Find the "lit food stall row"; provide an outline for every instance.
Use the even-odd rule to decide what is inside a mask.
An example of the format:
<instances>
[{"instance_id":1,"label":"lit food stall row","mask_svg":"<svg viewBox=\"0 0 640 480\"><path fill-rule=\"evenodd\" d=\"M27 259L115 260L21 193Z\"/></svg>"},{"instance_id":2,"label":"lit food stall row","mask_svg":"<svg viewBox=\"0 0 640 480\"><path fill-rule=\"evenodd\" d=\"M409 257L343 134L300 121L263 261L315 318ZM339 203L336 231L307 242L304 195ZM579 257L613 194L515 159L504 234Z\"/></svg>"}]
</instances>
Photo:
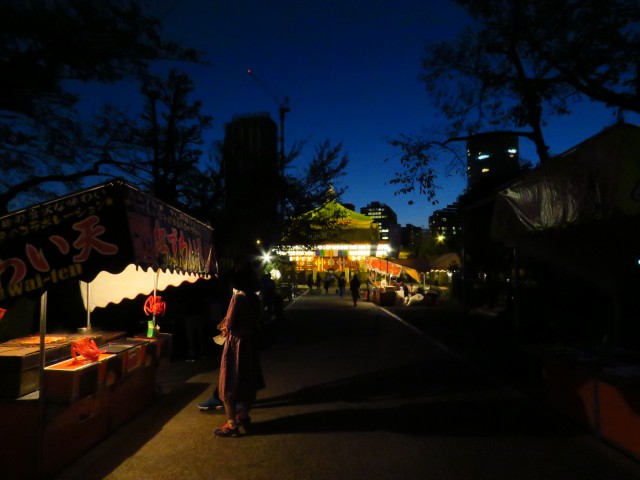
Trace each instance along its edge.
<instances>
[{"instance_id":1,"label":"lit food stall row","mask_svg":"<svg viewBox=\"0 0 640 480\"><path fill-rule=\"evenodd\" d=\"M3 478L37 478L57 471L147 406L157 395L156 374L170 362L172 335L157 331L156 320L167 308L158 293L166 288L187 282L194 283L215 273L215 257L212 244L212 229L207 225L121 181L114 181L20 211L0 218L0 338L0 445ZM98 331L92 327L91 317L94 310L141 294L149 296L140 315L147 320L147 330L132 335L119 331ZM81 319L69 318L68 326L83 326L65 331L49 332L47 328L48 294L80 288L86 317ZM28 312L35 305L39 309L35 332Z\"/></svg>"},{"instance_id":2,"label":"lit food stall row","mask_svg":"<svg viewBox=\"0 0 640 480\"><path fill-rule=\"evenodd\" d=\"M395 305L397 296L395 287L387 284L386 278L397 277L401 274L402 270L401 266L386 259L375 257L365 257L365 266L367 270L372 271L385 276L384 284L374 289L372 293L372 301L380 305L387 306Z\"/></svg>"},{"instance_id":3,"label":"lit food stall row","mask_svg":"<svg viewBox=\"0 0 640 480\"><path fill-rule=\"evenodd\" d=\"M439 289L435 287L427 288L426 282L432 278L437 279L439 273L445 272L448 278L454 270L458 269L461 263L459 256L455 253L447 253L433 260L419 259L397 259L391 260L375 257L365 257L365 268L383 277L383 282L371 292L372 300L380 305L389 306L399 303L409 304L408 300L400 288L391 285L391 278L399 278L406 282L418 282L410 289L413 303L419 303L424 300L428 303L434 303L433 296L439 293Z\"/></svg>"}]
</instances>

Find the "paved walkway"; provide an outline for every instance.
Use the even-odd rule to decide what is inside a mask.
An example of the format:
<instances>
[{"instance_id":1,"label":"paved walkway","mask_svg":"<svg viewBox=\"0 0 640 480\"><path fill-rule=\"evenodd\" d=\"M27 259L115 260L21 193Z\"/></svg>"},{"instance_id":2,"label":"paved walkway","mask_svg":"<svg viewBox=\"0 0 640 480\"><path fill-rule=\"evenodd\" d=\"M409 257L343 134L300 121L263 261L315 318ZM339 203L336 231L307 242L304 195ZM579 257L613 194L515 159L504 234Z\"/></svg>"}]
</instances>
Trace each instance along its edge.
<instances>
[{"instance_id":1,"label":"paved walkway","mask_svg":"<svg viewBox=\"0 0 640 480\"><path fill-rule=\"evenodd\" d=\"M162 377L162 398L58 475L57 480L125 479L334 480L348 479L451 480L495 480L640 479L640 465L507 386L482 372L401 320L402 309L394 309L395 317L373 303L361 302L354 308L349 298L314 293L297 298L286 311L286 325L281 326L277 341L266 349L262 356L267 385L252 413L256 429L255 434L233 439L216 439L212 431L225 421L220 411L201 413L195 406L210 396L212 383L217 379L217 366L207 360L191 363L176 362ZM425 322L432 311L426 308L423 315L410 312Z\"/></svg>"}]
</instances>

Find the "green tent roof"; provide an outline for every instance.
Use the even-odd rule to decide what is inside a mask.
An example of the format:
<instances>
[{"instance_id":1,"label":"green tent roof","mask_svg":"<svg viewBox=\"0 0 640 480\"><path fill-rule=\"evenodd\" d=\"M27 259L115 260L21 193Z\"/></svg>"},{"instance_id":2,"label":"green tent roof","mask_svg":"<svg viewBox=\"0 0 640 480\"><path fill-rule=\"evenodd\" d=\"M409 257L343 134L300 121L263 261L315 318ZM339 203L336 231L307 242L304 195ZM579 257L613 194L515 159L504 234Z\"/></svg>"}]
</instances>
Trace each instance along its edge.
<instances>
[{"instance_id":1,"label":"green tent roof","mask_svg":"<svg viewBox=\"0 0 640 480\"><path fill-rule=\"evenodd\" d=\"M343 221L350 223L353 227L364 227L369 228L374 223L372 217L362 214L356 212L347 208L333 200L322 206L317 208L310 212L311 217L321 216L332 217L338 213Z\"/></svg>"}]
</instances>

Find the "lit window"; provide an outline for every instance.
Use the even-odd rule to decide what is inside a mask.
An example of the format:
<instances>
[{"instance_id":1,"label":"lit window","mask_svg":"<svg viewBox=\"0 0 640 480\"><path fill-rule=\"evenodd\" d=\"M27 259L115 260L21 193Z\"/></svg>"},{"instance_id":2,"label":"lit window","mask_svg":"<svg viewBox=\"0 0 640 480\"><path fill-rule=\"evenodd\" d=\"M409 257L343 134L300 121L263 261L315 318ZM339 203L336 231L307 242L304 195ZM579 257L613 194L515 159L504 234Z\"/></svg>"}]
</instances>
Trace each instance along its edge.
<instances>
[{"instance_id":1,"label":"lit window","mask_svg":"<svg viewBox=\"0 0 640 480\"><path fill-rule=\"evenodd\" d=\"M482 168L481 172L483 173L487 173L491 170L488 168Z\"/></svg>"}]
</instances>

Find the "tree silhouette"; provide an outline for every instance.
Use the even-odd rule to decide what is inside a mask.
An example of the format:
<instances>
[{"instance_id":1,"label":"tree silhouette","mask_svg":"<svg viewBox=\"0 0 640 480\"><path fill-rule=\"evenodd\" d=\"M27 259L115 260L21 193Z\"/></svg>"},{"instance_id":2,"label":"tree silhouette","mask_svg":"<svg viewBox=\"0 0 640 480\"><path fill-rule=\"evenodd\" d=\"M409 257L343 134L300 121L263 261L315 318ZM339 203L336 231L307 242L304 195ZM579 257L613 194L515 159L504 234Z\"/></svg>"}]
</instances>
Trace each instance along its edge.
<instances>
[{"instance_id":1,"label":"tree silhouette","mask_svg":"<svg viewBox=\"0 0 640 480\"><path fill-rule=\"evenodd\" d=\"M161 59L200 60L197 52L163 40L159 21L145 13L138 3L109 0L70 0L59 2L34 0L27 2L0 2L0 68L3 72L0 91L0 160L3 174L0 179L0 213L19 206L61 194L60 190L77 188L79 181L91 175L100 176L109 160L103 153L109 145L101 144L92 137L93 130L83 123L75 109L80 99L77 86L93 82L113 83L124 78L143 78L150 63Z\"/></svg>"},{"instance_id":2,"label":"tree silhouette","mask_svg":"<svg viewBox=\"0 0 640 480\"><path fill-rule=\"evenodd\" d=\"M637 52L640 45L638 26L640 19L640 4L634 0L586 0L579 2L568 0L457 0L474 21L455 41L436 43L427 47L421 78L431 99L448 121L443 131L436 135L404 135L389 142L403 150L403 173L398 173L392 183L399 185L398 193L408 193L418 188L432 200L435 196L435 171L433 167L444 151L450 152L454 143L466 140L470 135L490 131L508 132L531 140L535 145L539 162L545 162L549 154L543 131L549 117L569 114L573 105L580 100L598 101L620 109L640 112L640 79Z\"/></svg>"},{"instance_id":3,"label":"tree silhouette","mask_svg":"<svg viewBox=\"0 0 640 480\"><path fill-rule=\"evenodd\" d=\"M201 113L202 102L189 100L195 86L189 76L174 69L169 72L166 78L147 76L141 87L141 94L144 100L142 113L135 119L131 119L113 107L108 107L101 117L101 134L110 147L110 164L127 178L136 179L138 184L157 198L189 212L190 200L194 198L194 189L200 188L207 183L205 167L200 164L203 153L203 134L211 126L212 118Z\"/></svg>"}]
</instances>

